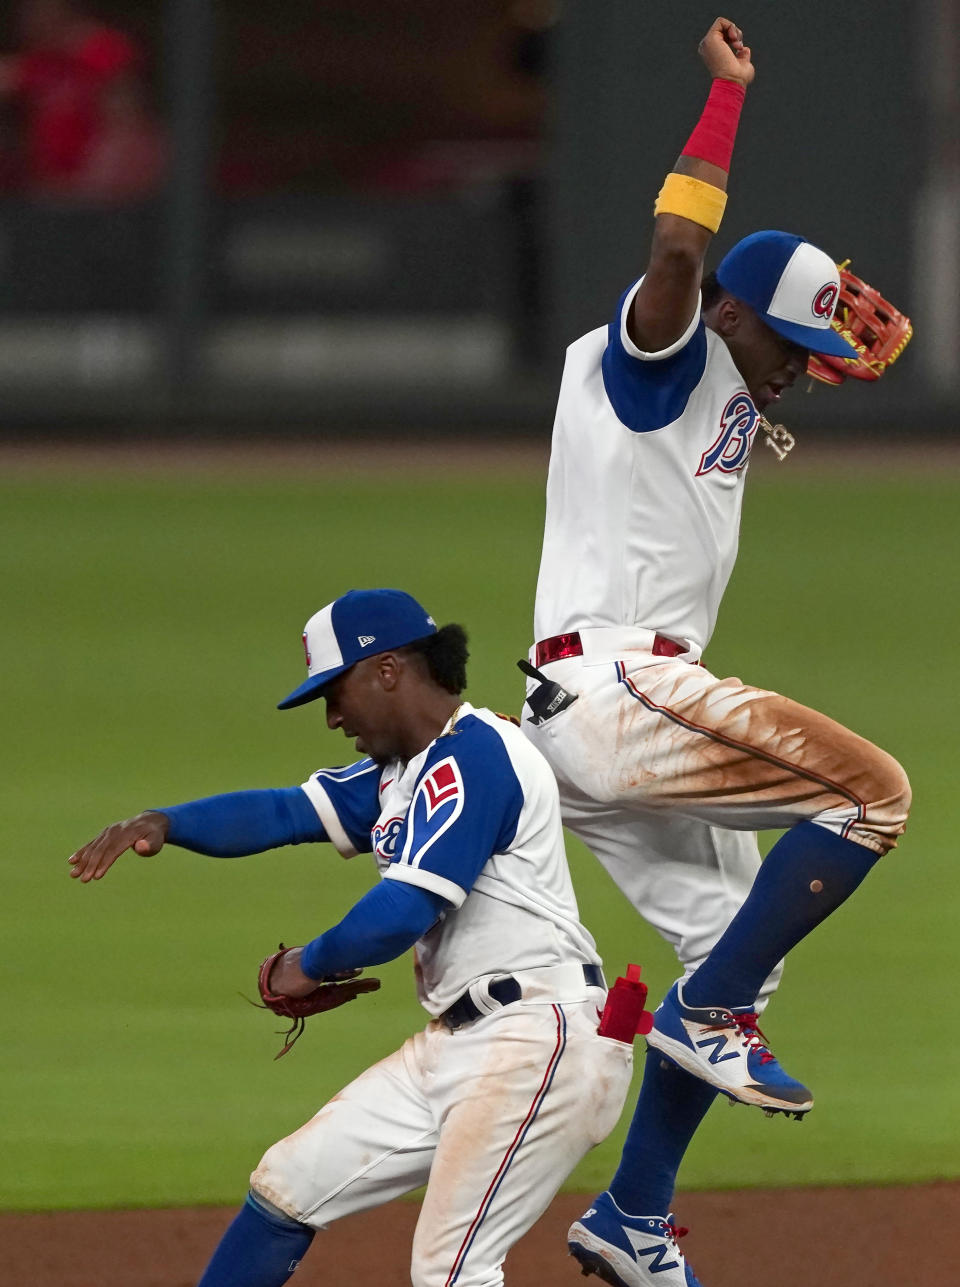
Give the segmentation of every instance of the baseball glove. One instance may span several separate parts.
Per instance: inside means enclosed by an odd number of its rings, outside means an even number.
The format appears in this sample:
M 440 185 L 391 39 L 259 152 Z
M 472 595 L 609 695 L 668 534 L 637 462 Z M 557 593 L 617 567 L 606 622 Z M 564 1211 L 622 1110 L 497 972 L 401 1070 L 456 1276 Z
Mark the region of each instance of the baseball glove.
M 910 320 L 861 279 L 848 270 L 846 262 L 840 266 L 840 291 L 832 326 L 845 339 L 855 347 L 860 355 L 858 359 L 847 359 L 811 353 L 808 363 L 808 374 L 825 383 L 839 385 L 848 377 L 866 381 L 876 381 L 900 355 L 912 336 L 913 330 Z
M 274 1059 L 278 1059 L 289 1051 L 304 1031 L 306 1018 L 333 1009 L 350 1001 L 360 994 L 380 989 L 380 980 L 376 978 L 359 978 L 360 969 L 346 970 L 324 977 L 313 991 L 303 997 L 293 997 L 275 993 L 270 989 L 270 976 L 276 962 L 289 950 L 281 943 L 276 951 L 262 962 L 258 975 L 258 987 L 264 1008 L 292 1022 L 291 1027 L 284 1033 L 285 1043 Z

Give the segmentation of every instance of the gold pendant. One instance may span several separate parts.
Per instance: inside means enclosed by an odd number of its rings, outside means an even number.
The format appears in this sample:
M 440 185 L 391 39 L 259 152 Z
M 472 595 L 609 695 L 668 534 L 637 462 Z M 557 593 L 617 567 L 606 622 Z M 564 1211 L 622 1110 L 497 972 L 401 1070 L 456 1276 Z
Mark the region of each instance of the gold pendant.
M 761 414 L 758 422 L 765 435 L 765 442 L 776 454 L 779 461 L 783 461 L 795 445 L 795 437 L 781 424 L 773 425 Z

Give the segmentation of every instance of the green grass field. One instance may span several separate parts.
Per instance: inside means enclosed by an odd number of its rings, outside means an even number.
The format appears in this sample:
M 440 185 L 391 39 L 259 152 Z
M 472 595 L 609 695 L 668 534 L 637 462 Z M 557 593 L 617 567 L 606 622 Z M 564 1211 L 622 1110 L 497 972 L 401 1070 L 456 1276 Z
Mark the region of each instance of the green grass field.
M 2 925 L 9 985 L 4 1027 L 1 1206 L 10 1209 L 235 1202 L 264 1146 L 299 1124 L 337 1088 L 421 1023 L 407 958 L 381 970 L 383 991 L 311 1024 L 294 1054 L 275 1064 L 277 1021 L 248 1007 L 257 963 L 278 941 L 300 942 L 336 920 L 372 879 L 367 859 L 344 863 L 326 846 L 226 862 L 170 850 L 154 860 L 126 858 L 97 886 L 69 880 L 66 856 L 107 822 L 147 807 L 235 788 L 298 783 L 314 768 L 349 760 L 351 748 L 325 728 L 319 707 L 279 714 L 274 703 L 302 678 L 301 627 L 312 611 L 351 585 L 402 585 L 444 620 L 463 620 L 472 638 L 470 698 L 506 711 L 518 709 L 523 682 L 514 662 L 527 650 L 542 517 L 541 472 L 443 471 L 398 478 L 378 468 L 325 474 L 321 448 L 315 470 L 182 476 L 22 468 L 1 484 L 4 623 L 0 661 L 7 769 L 3 772 Z M 819 1106 L 802 1126 L 718 1105 L 699 1134 L 682 1175 L 683 1187 L 911 1181 L 960 1176 L 954 1128 L 960 1114 L 955 1041 L 943 1019 L 944 987 L 953 974 L 960 907 L 955 861 L 958 700 L 951 653 L 960 615 L 954 586 L 960 473 L 794 469 L 760 467 L 748 488 L 742 555 L 708 657 L 712 669 L 780 690 L 843 721 L 900 757 L 914 780 L 915 804 L 909 834 L 852 901 L 795 952 L 765 1027 L 785 1065 L 815 1088 Z M 597 938 L 610 974 L 637 959 L 657 996 L 675 976 L 670 953 L 640 921 L 587 853 L 570 844 L 583 917 Z M 610 1178 L 628 1115 L 615 1134 L 580 1166 L 567 1187 L 591 1190 Z

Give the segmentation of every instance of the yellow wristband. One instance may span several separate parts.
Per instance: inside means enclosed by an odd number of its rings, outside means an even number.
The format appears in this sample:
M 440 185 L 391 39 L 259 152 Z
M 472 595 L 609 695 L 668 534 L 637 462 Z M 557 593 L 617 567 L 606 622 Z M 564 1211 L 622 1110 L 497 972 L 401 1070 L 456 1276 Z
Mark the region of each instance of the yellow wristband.
M 726 192 L 706 182 L 671 171 L 667 176 L 655 202 L 654 215 L 669 213 L 686 218 L 716 233 L 721 223 L 727 199 Z

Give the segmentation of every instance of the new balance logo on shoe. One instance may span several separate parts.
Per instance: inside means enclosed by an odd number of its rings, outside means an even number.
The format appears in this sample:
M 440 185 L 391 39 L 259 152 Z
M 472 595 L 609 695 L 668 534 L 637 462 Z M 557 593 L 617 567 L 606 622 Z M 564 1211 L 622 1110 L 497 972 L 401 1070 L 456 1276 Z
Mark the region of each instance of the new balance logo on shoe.
M 726 1036 L 719 1035 L 695 1042 L 698 1048 L 713 1046 L 714 1050 L 708 1056 L 709 1063 L 716 1064 L 725 1060 L 737 1057 L 737 1051 L 732 1051 L 725 1054 L 721 1053 L 728 1044 Z
M 674 1247 L 667 1241 L 650 1246 L 641 1245 L 646 1239 L 645 1235 L 628 1227 L 624 1227 L 624 1232 L 632 1247 L 637 1258 L 642 1256 L 649 1257 L 648 1269 L 651 1275 L 678 1268 L 680 1263 L 676 1255 Z M 674 1257 L 667 1261 L 667 1256 Z
M 676 1243 L 688 1231 L 675 1225 L 673 1217 L 628 1215 L 621 1211 L 610 1194 L 605 1192 L 594 1199 L 594 1205 L 568 1229 L 568 1250 L 586 1275 L 594 1274 L 613 1287 L 701 1287 Z

